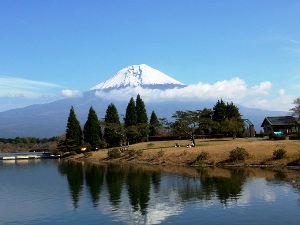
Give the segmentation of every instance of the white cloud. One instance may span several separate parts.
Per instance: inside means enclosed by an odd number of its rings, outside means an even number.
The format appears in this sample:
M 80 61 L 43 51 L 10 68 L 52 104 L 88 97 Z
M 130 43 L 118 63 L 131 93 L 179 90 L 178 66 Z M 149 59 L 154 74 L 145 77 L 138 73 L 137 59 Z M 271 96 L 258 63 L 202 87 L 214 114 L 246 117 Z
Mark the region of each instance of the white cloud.
M 286 95 L 284 94 L 279 96 L 278 95 L 270 96 L 269 98 L 265 98 L 261 97 L 252 98 L 245 100 L 243 105 L 254 108 L 272 110 L 284 111 L 288 111 L 292 108 L 293 104 L 292 105 L 294 97 L 292 96 Z
M 263 82 L 258 85 L 256 85 L 251 88 L 252 94 L 253 95 L 262 94 L 267 95 L 271 89 L 272 87 L 272 86 L 271 82 L 268 81 L 264 81 L 266 82 Z
M 280 89 L 278 92 L 278 96 L 283 96 L 285 94 L 285 90 L 284 89 Z
M 0 107 L 0 111 L 3 111 L 15 108 L 19 108 L 34 104 L 42 104 L 52 102 L 61 98 L 58 93 L 61 86 L 51 83 L 31 80 L 13 77 L 4 76 L 0 76 L 0 98 L 1 102 Z
M 66 90 L 62 90 L 61 93 L 61 95 L 64 97 L 70 97 L 68 98 L 77 97 L 82 97 L 82 93 L 80 91 L 76 90 L 64 89 Z
M 113 90 L 108 92 L 98 91 L 97 90 L 96 95 L 100 97 L 104 97 L 108 99 L 115 99 L 117 95 L 119 100 L 127 100 L 136 95 L 140 94 L 145 102 L 149 102 L 163 100 L 167 99 L 170 100 L 187 101 L 191 100 L 204 99 L 216 99 L 221 98 L 229 100 L 234 100 L 243 98 L 247 93 L 247 87 L 245 82 L 239 78 L 232 78 L 234 79 L 221 81 L 214 84 L 206 84 L 200 83 L 182 88 L 178 88 L 165 90 L 151 89 L 144 89 L 139 87 L 133 88 L 128 88 L 117 90 Z
M 263 109 L 274 110 L 287 111 L 291 108 L 294 97 L 286 95 L 284 89 L 281 89 L 273 95 L 271 94 L 272 84 L 270 81 L 265 81 L 248 88 L 246 82 L 239 78 L 234 78 L 229 80 L 220 81 L 213 84 L 208 84 L 200 83 L 181 88 L 162 90 L 144 89 L 140 87 L 132 88 L 128 88 L 106 92 L 102 91 L 97 91 L 96 96 L 112 100 L 116 100 L 116 95 L 118 100 L 127 101 L 132 97 L 134 97 L 138 94 L 140 94 L 144 101 L 147 102 L 170 100 L 182 101 L 189 101 L 210 100 L 215 101 L 221 99 L 248 107 Z
M 50 93 L 52 89 L 58 88 L 60 86 L 55 84 L 46 82 L 37 81 L 24 79 L 20 78 L 11 77 L 3 76 L 5 77 L 0 77 L 0 97 L 19 98 L 29 98 L 33 99 L 38 98 L 48 98 L 52 96 Z
M 297 96 L 289 96 L 285 94 L 285 89 L 281 89 L 272 95 L 272 85 L 270 81 L 266 81 L 248 88 L 245 81 L 237 77 L 227 80 L 220 81 L 212 84 L 198 82 L 200 83 L 187 86 L 183 88 L 178 88 L 165 90 L 151 89 L 144 89 L 140 87 L 132 88 L 128 88 L 106 92 L 97 90 L 96 95 L 107 99 L 127 101 L 132 97 L 136 97 L 139 93 L 145 102 L 155 102 L 167 100 L 175 100 L 179 102 L 190 101 L 208 100 L 215 101 L 222 98 L 225 101 L 231 102 L 249 107 L 273 110 L 280 110 L 287 111 L 293 107 L 292 102 Z M 82 97 L 82 93 L 77 90 L 66 89 L 59 91 L 61 86 L 51 83 L 23 79 L 11 77 L 0 77 L 0 96 L 2 103 L 0 107 L 0 111 L 13 108 L 13 101 L 17 107 L 54 101 L 62 97 Z

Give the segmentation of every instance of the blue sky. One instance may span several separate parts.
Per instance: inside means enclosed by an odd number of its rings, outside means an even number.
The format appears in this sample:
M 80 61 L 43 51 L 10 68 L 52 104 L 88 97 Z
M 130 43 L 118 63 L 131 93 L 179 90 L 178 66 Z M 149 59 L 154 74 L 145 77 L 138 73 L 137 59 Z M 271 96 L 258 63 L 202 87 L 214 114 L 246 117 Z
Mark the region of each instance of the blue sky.
M 239 0 L 212 0 L 208 1 L 196 0 L 97 0 L 74 1 L 48 0 L 1 0 L 0 5 L 0 111 L 21 107 L 32 104 L 50 102 L 74 94 L 80 97 L 80 93 L 104 81 L 126 66 L 144 63 L 190 86 L 191 90 L 207 88 L 208 92 L 200 92 L 197 101 L 211 94 L 212 98 L 221 99 L 250 107 L 274 110 L 288 110 L 293 106 L 292 101 L 299 96 L 300 84 L 300 1 L 296 0 Z

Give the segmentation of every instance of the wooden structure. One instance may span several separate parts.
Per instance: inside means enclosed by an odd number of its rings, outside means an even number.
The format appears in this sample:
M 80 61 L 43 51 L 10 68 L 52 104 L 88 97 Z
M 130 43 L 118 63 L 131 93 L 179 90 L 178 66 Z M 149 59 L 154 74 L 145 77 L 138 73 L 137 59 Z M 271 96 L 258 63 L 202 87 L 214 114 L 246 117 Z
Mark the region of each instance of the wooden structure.
M 296 119 L 297 118 L 295 118 L 291 116 L 280 116 L 276 117 L 266 117 L 263 121 L 261 125 L 263 128 L 265 134 L 275 133 L 276 134 L 282 134 L 286 135 L 292 132 L 298 132 L 299 130 L 299 125 Z

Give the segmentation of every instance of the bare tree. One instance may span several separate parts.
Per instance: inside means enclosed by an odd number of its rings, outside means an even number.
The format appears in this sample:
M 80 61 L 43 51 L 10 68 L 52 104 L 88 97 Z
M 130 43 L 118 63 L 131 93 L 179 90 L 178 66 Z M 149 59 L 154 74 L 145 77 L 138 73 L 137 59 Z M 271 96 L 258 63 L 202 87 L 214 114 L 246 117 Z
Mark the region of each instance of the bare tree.
M 298 118 L 300 118 L 300 97 L 299 97 L 293 101 L 293 104 L 295 104 L 294 108 L 290 109 L 291 112 L 292 110 L 292 115 Z

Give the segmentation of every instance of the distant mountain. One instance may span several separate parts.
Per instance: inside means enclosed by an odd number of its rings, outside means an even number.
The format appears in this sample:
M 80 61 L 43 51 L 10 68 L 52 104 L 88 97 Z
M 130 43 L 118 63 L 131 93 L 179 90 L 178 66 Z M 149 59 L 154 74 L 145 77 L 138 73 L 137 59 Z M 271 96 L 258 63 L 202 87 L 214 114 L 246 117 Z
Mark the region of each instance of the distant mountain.
M 177 87 L 182 87 L 186 86 L 182 83 L 163 73 L 145 64 L 135 65 L 124 68 L 107 80 L 91 88 L 90 90 L 104 90 L 119 89 L 129 87 L 140 87 L 154 89 L 167 89 Z
M 92 105 L 99 118 L 104 118 L 108 105 L 113 102 L 117 108 L 120 115 L 120 119 L 123 119 L 127 105 L 130 99 L 121 102 L 118 97 L 114 100 L 109 100 L 104 97 L 98 97 L 94 95 L 98 91 L 107 91 L 117 89 L 140 86 L 142 88 L 155 89 L 159 88 L 164 89 L 185 87 L 185 85 L 178 81 L 144 64 L 140 65 L 130 66 L 123 69 L 106 81 L 95 86 L 88 91 L 83 93 L 83 97 L 72 98 L 68 98 L 46 104 L 32 105 L 27 107 L 0 112 L 0 138 L 28 137 L 37 137 L 41 138 L 57 136 L 65 133 L 69 111 L 72 105 L 74 107 L 76 115 L 82 126 L 83 126 L 87 119 L 89 109 Z M 196 110 L 205 108 L 212 108 L 216 102 L 209 101 L 193 102 L 180 102 L 173 100 L 161 100 L 157 102 L 145 103 L 148 115 L 154 110 L 159 118 L 164 118 L 171 119 L 172 114 L 179 110 Z M 238 105 L 243 118 L 248 119 L 253 123 L 257 132 L 261 130 L 260 126 L 264 118 L 268 116 L 278 116 L 287 115 L 287 112 L 275 111 L 271 111 L 249 108 Z

